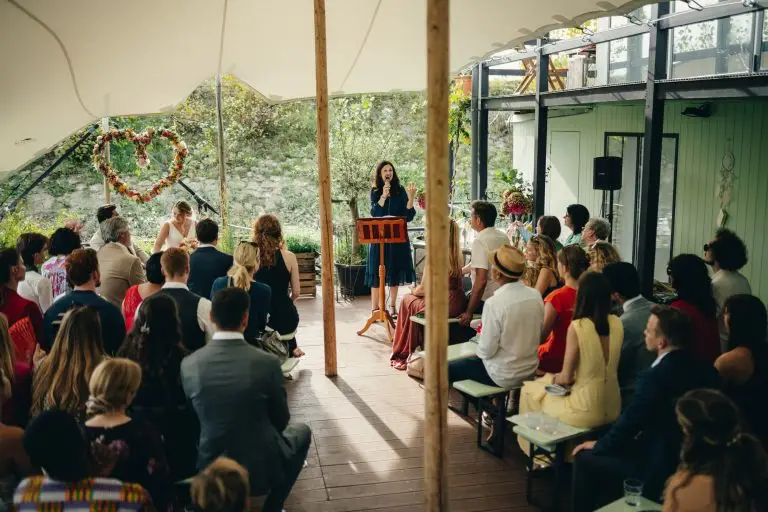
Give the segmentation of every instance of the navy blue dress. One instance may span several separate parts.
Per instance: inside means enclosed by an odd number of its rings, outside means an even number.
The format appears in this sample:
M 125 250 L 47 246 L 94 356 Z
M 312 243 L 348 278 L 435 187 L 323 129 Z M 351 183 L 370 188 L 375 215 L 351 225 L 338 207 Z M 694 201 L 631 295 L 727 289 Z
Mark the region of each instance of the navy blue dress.
M 384 252 L 386 271 L 385 286 L 398 286 L 415 282 L 415 276 L 410 241 L 394 244 L 385 244 Z M 414 219 L 416 212 L 415 208 L 407 208 L 408 197 L 405 188 L 400 186 L 399 193 L 386 199 L 384 206 L 380 206 L 378 202 L 381 196 L 381 192 L 375 189 L 371 190 L 370 198 L 371 202 L 371 216 L 376 217 L 392 216 L 397 217 L 404 217 L 408 223 Z M 373 288 L 379 288 L 378 268 L 379 264 L 379 244 L 370 244 L 368 250 L 368 258 L 365 279 L 366 285 Z

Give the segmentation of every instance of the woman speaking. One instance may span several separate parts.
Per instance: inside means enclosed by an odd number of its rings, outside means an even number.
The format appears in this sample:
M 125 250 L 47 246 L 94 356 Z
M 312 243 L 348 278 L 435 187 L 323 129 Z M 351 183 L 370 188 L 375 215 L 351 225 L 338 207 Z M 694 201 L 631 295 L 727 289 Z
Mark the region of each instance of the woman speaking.
M 406 188 L 401 185 L 393 164 L 387 161 L 382 161 L 376 168 L 371 195 L 371 216 L 376 217 L 383 217 L 387 216 L 404 217 L 408 223 L 414 218 L 416 212 L 413 205 L 416 188 L 414 184 L 409 184 Z M 399 286 L 415 282 L 415 277 L 410 242 L 406 242 L 384 245 L 384 264 L 386 268 L 385 285 L 389 287 L 389 305 L 388 310 L 392 318 L 396 317 L 396 300 Z M 379 294 L 378 289 L 380 285 L 378 272 L 379 262 L 379 249 L 378 244 L 370 244 L 365 279 L 366 285 L 371 287 L 372 311 L 384 306 L 379 304 Z

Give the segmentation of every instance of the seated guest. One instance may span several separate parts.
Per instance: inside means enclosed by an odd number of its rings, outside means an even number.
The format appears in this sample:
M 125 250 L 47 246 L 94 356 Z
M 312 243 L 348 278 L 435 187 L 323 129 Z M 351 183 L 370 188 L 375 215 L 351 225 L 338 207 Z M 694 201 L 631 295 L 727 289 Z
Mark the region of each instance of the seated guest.
M 766 346 L 766 326 L 768 322 L 765 305 L 759 298 L 751 295 L 732 295 L 724 304 L 724 318 L 727 332 L 729 336 L 727 351 L 715 360 L 715 369 L 719 372 L 726 393 L 738 405 L 752 430 L 762 440 L 768 443 L 768 410 L 764 407 L 754 405 L 761 403 L 768 383 L 768 346 Z
M 546 236 L 542 235 L 534 235 L 528 242 L 526 246 L 525 256 L 527 263 L 526 271 L 523 280 L 526 285 L 536 289 L 543 297 L 547 297 L 550 293 L 559 287 L 559 275 L 557 269 L 556 249 L 552 240 Z
M 557 255 L 559 275 L 564 279 L 564 286 L 550 293 L 545 300 L 545 312 L 541 335 L 543 342 L 538 348 L 539 368 L 539 373 L 557 373 L 561 371 L 565 354 L 567 332 L 570 324 L 576 300 L 579 279 L 589 266 L 587 255 L 578 245 L 567 245 Z
M 624 336 L 618 370 L 618 377 L 621 394 L 622 407 L 626 407 L 630 402 L 635 389 L 636 381 L 639 375 L 649 368 L 656 356 L 646 348 L 644 333 L 653 304 L 640 295 L 640 285 L 639 274 L 632 264 L 625 262 L 618 262 L 606 265 L 602 272 L 611 284 L 613 301 L 622 308 L 623 312 L 620 317 L 624 331 Z
M 97 467 L 102 468 L 99 475 L 129 482 L 139 483 L 149 493 L 157 510 L 165 510 L 168 503 L 169 472 L 162 439 L 151 423 L 134 420 L 125 413 L 139 387 L 142 379 L 141 368 L 133 361 L 121 358 L 106 359 L 96 367 L 90 378 L 87 411 L 89 418 L 85 423 L 85 434 L 90 443 Z
M 298 263 L 295 255 L 286 249 L 279 220 L 273 215 L 266 214 L 259 217 L 254 223 L 252 229 L 252 241 L 257 244 L 259 252 L 259 267 L 254 277 L 257 281 L 268 285 L 272 291 L 268 323 L 269 327 L 282 335 L 286 335 L 295 332 L 298 326 L 299 318 L 298 312 L 294 303 L 300 295 L 300 283 Z M 297 345 L 295 338 L 287 342 L 289 351 L 293 357 L 303 356 L 304 352 Z
M 132 245 L 131 233 L 127 221 L 121 217 L 114 217 L 104 221 L 101 225 L 102 233 L 106 244 L 98 252 L 98 256 L 101 282 L 97 293 L 120 309 L 127 291 L 132 286 L 146 282 L 146 277 L 142 262 L 138 257 L 131 253 L 129 249 Z
M 536 235 L 543 235 L 549 238 L 553 243 L 555 247 L 555 252 L 556 252 L 563 248 L 563 244 L 558 240 L 561 233 L 561 224 L 559 220 L 556 216 L 546 215 L 542 215 L 539 219 L 536 225 Z
M 713 364 L 721 352 L 718 327 L 716 318 L 717 308 L 712 292 L 711 281 L 704 261 L 698 256 L 691 254 L 681 254 L 671 260 L 668 267 L 670 282 L 677 294 L 677 300 L 673 301 L 671 306 L 684 312 L 690 317 L 693 327 L 694 341 L 691 349 L 698 358 L 709 364 Z
M 88 384 L 92 373 L 98 364 L 107 357 L 102 344 L 100 323 L 98 311 L 89 306 L 73 308 L 65 314 L 50 352 L 37 364 L 33 374 L 31 416 L 35 417 L 43 411 L 55 408 L 65 410 L 77 418 L 84 418 L 88 396 Z
M 22 329 L 16 337 L 12 335 L 18 354 L 26 358 L 35 341 L 39 341 L 43 335 L 42 327 L 43 323 L 41 310 L 35 303 L 20 296 L 17 292 L 18 286 L 25 278 L 25 269 L 24 264 L 18 252 L 15 248 L 0 249 L 0 313 L 5 314 L 12 332 L 14 329 L 14 325 L 22 321 L 16 328 Z M 24 335 L 22 331 L 30 331 L 29 335 Z M 30 339 L 33 335 L 35 340 Z
M 698 360 L 685 347 L 690 346 L 693 331 L 689 317 L 678 310 L 663 306 L 653 306 L 645 332 L 646 348 L 658 355 L 650 369 L 642 373 L 638 379 L 632 400 L 609 431 L 596 441 L 585 442 L 574 448 L 573 501 L 573 512 L 591 512 L 621 497 L 623 493 L 623 479 L 638 478 L 644 482 L 643 496 L 659 503 L 667 479 L 676 470 L 682 442 L 682 434 L 675 415 L 675 403 L 684 393 L 700 387 L 713 387 L 717 385 L 717 375 L 712 367 Z
M 474 314 L 482 311 L 483 303 L 491 297 L 498 288 L 499 284 L 490 279 L 490 273 L 489 254 L 504 245 L 509 244 L 509 239 L 505 233 L 495 227 L 497 212 L 496 208 L 492 203 L 484 201 L 473 201 L 471 205 L 471 227 L 477 234 L 472 246 L 470 263 L 462 268 L 464 274 L 471 273 L 472 281 L 472 287 L 465 312 L 458 316 L 460 325 L 468 326 Z
M 590 270 L 598 272 L 602 272 L 603 268 L 608 264 L 619 262 L 623 261 L 622 260 L 620 255 L 613 245 L 605 241 L 598 240 L 588 249 L 588 254 L 590 261 Z
M 394 336 L 390 365 L 397 370 L 405 370 L 407 366 L 406 362 L 409 355 L 413 353 L 417 348 L 424 347 L 423 327 L 411 321 L 410 317 L 425 310 L 425 284 L 429 270 L 425 269 L 421 284 L 413 288 L 410 294 L 405 295 L 401 300 L 399 313 Z M 449 228 L 449 286 L 448 311 L 449 317 L 454 317 L 466 310 L 466 299 L 463 289 L 462 263 L 463 259 L 460 244 L 460 231 L 457 223 L 451 218 Z
M 116 205 L 110 205 L 112 204 L 102 206 L 97 209 L 97 216 L 98 225 L 94 234 L 88 243 L 88 247 L 93 249 L 98 252 L 105 244 L 102 232 L 102 226 L 104 221 L 119 216 Z M 140 259 L 143 265 L 148 259 L 148 257 L 144 250 L 140 248 L 137 244 L 133 243 L 128 247 L 129 251 Z
M 0 509 L 4 509 L 2 505 L 12 503 L 13 491 L 19 482 L 25 477 L 37 473 L 32 466 L 21 442 L 25 431 L 19 427 L 6 425 L 0 422 Z M 9 381 L 0 369 L 0 411 L 7 405 L 5 398 L 11 393 Z
M 48 251 L 50 258 L 43 263 L 41 269 L 41 275 L 49 279 L 52 285 L 52 293 L 54 300 L 72 290 L 67 278 L 67 273 L 64 267 L 67 257 L 75 250 L 81 248 L 81 241 L 79 235 L 67 227 L 58 229 L 50 236 Z
M 209 298 L 213 295 L 211 290 L 213 283 L 217 278 L 225 276 L 233 263 L 233 256 L 217 250 L 219 231 L 217 223 L 211 219 L 202 219 L 197 225 L 198 248 L 190 256 L 190 274 L 188 284 L 190 291 L 200 296 Z
M 527 379 L 533 376 L 538 364 L 537 351 L 544 312 L 543 302 L 539 293 L 534 289 L 526 286 L 520 280 L 525 270 L 525 258 L 519 250 L 506 245 L 489 254 L 489 259 L 492 269 L 492 277 L 499 285 L 493 296 L 487 300 L 482 313 L 482 328 L 477 349 L 477 357 L 450 362 L 448 367 L 449 383 L 469 379 L 485 384 L 509 388 L 517 388 Z
M 718 323 L 720 336 L 721 350 L 727 351 L 728 334 L 723 317 L 723 312 L 726 300 L 733 295 L 744 294 L 748 295 L 752 294 L 750 285 L 746 277 L 739 272 L 747 263 L 747 249 L 743 241 L 733 232 L 722 227 L 716 232 L 715 239 L 704 246 L 705 252 L 704 259 L 707 264 L 712 266 L 712 290 L 718 309 Z
M 561 373 L 545 376 L 523 385 L 520 401 L 520 413 L 540 412 L 572 426 L 584 428 L 594 428 L 611 423 L 619 416 L 621 407 L 617 373 L 623 335 L 623 328 L 619 319 L 610 313 L 611 301 L 611 289 L 608 280 L 599 273 L 587 272 L 580 279 L 573 319 L 568 329 L 565 359 Z M 566 396 L 549 394 L 545 388 L 549 384 L 556 384 L 570 389 L 570 394 Z M 528 454 L 528 444 L 520 437 L 520 446 Z
M 677 418 L 684 435 L 683 447 L 678 470 L 668 481 L 664 497 L 664 512 L 674 512 L 760 511 L 768 509 L 768 458 L 764 447 L 759 440 L 746 431 L 738 409 L 735 404 L 719 391 L 708 389 L 698 389 L 687 393 L 676 403 Z
M 134 326 L 118 354 L 135 362 L 142 368 L 142 379 L 131 406 L 131 416 L 151 422 L 164 438 L 168 462 L 174 480 L 183 479 L 195 473 L 199 427 L 195 414 L 188 405 L 181 383 L 181 361 L 188 353 L 182 344 L 180 325 L 176 303 L 172 298 L 162 294 L 158 294 L 144 300 L 139 308 Z
M 233 460 L 225 457 L 219 457 L 192 480 L 191 489 L 192 502 L 195 509 L 201 512 L 248 512 L 251 508 L 249 504 L 250 494 L 249 478 L 248 473 L 243 467 Z
M 89 306 L 98 313 L 101 329 L 101 335 L 106 353 L 110 355 L 116 354 L 125 337 L 125 322 L 119 309 L 96 294 L 96 290 L 100 282 L 100 275 L 97 254 L 93 249 L 79 249 L 70 254 L 66 261 L 66 268 L 68 279 L 74 284 L 74 290 L 54 302 L 44 316 L 44 332 L 43 341 L 39 344 L 44 351 L 50 351 L 63 317 L 67 311 L 77 306 Z
M 611 225 L 606 219 L 600 218 L 590 218 L 584 227 L 582 235 L 581 244 L 586 249 L 590 248 L 599 241 L 606 241 L 610 235 L 611 231 Z
M 30 362 L 20 361 L 15 355 L 15 349 L 9 333 L 8 321 L 4 314 L 0 313 L 0 375 L 7 379 L 10 385 L 10 396 L 5 400 L 0 408 L 0 422 L 10 425 L 25 426 L 28 418 L 31 398 L 32 366 Z
M 171 297 L 176 303 L 181 326 L 182 342 L 186 349 L 192 352 L 202 347 L 211 336 L 213 328 L 210 324 L 210 317 L 211 303 L 207 298 L 201 297 L 188 290 L 187 283 L 190 270 L 188 252 L 175 246 L 164 251 L 161 260 L 162 271 L 166 281 L 158 293 Z
M 255 242 L 239 242 L 234 255 L 234 264 L 224 277 L 217 278 L 213 283 L 210 292 L 212 297 L 217 291 L 230 287 L 234 287 L 242 289 L 249 293 L 250 299 L 249 324 L 245 332 L 245 338 L 249 343 L 254 344 L 265 329 L 271 303 L 271 289 L 267 285 L 255 281 L 253 277 L 259 267 L 259 252 Z
M 580 204 L 571 204 L 566 209 L 566 213 L 564 217 L 565 226 L 571 230 L 572 232 L 565 240 L 564 246 L 575 245 L 582 245 L 582 240 L 583 230 L 590 217 L 590 213 L 586 207 Z
M 109 510 L 150 512 L 155 510 L 148 493 L 139 485 L 108 478 L 92 477 L 95 473 L 91 458 L 89 445 L 75 419 L 65 411 L 53 410 L 43 413 L 31 422 L 24 434 L 23 444 L 32 464 L 43 469 L 44 475 L 24 479 L 14 493 L 15 510 L 46 510 L 96 510 L 105 511 Z
M 126 325 L 126 330 L 130 331 L 133 325 L 136 312 L 143 300 L 159 292 L 165 282 L 165 278 L 162 272 L 161 263 L 161 257 L 163 253 L 159 252 L 150 256 L 146 263 L 146 272 L 147 282 L 132 286 L 127 290 L 125 298 L 122 304 L 122 311 Z
M 45 260 L 45 255 L 48 244 L 48 237 L 38 233 L 24 233 L 18 237 L 16 248 L 24 263 L 26 271 L 24 280 L 19 283 L 17 291 L 22 297 L 36 303 L 43 313 L 50 307 L 53 299 L 51 281 L 40 273 L 40 267 Z
M 263 511 L 280 512 L 302 468 L 307 455 L 311 439 L 309 426 L 302 424 L 288 425 L 290 417 L 280 363 L 276 357 L 246 343 L 243 334 L 248 324 L 249 296 L 243 289 L 227 288 L 215 294 L 211 312 L 211 317 L 217 331 L 210 343 L 182 361 L 182 381 L 185 392 L 197 413 L 201 426 L 201 435 L 199 445 L 198 468 L 203 469 L 224 453 L 249 470 L 251 490 L 256 496 L 269 492 Z

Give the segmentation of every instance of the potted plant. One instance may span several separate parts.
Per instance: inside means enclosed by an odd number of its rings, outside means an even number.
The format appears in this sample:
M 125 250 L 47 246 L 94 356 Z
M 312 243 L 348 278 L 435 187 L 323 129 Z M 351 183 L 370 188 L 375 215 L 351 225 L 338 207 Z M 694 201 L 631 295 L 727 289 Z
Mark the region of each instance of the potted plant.
M 345 297 L 352 297 L 370 294 L 370 289 L 365 283 L 365 278 L 367 255 L 367 247 L 359 244 L 355 247 L 354 240 L 356 236 L 356 230 L 353 225 L 335 229 L 335 245 L 334 250 L 335 264 L 341 295 Z
M 287 249 L 295 254 L 298 263 L 300 276 L 300 295 L 307 295 L 316 296 L 316 259 L 320 250 L 320 244 L 316 233 L 305 230 L 287 232 L 285 239 Z

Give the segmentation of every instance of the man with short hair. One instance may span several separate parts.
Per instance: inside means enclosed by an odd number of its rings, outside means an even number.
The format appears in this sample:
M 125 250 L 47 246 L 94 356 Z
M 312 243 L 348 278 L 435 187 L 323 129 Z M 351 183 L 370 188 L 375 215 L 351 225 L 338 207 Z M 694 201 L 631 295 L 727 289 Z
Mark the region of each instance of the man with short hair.
M 98 256 L 101 282 L 98 292 L 101 296 L 120 309 L 127 291 L 131 286 L 146 282 L 146 274 L 140 258 L 131 252 L 132 239 L 128 222 L 125 218 L 117 216 L 106 220 L 100 225 L 105 244 L 98 252 Z
M 212 219 L 204 219 L 198 222 L 196 229 L 199 246 L 190 256 L 190 274 L 188 284 L 190 291 L 206 298 L 211 297 L 211 291 L 213 283 L 217 278 L 225 276 L 233 264 L 233 257 L 217 249 L 219 230 L 217 223 Z
M 91 462 L 90 446 L 75 419 L 67 412 L 55 409 L 42 412 L 32 421 L 24 433 L 23 440 L 24 449 L 33 465 L 43 470 L 45 476 L 35 476 L 24 479 L 15 490 L 13 499 L 14 509 L 18 511 L 39 510 L 79 510 L 154 511 L 150 497 L 146 490 L 136 483 L 126 483 L 112 478 L 92 477 L 99 472 L 93 468 Z
M 75 306 L 92 306 L 98 313 L 100 318 L 103 346 L 107 354 L 115 355 L 123 342 L 126 334 L 125 322 L 121 312 L 116 306 L 97 295 L 96 290 L 100 283 L 99 263 L 96 251 L 92 249 L 77 249 L 68 256 L 65 262 L 67 277 L 74 287 L 73 291 L 66 294 L 57 299 L 46 312 L 43 320 L 44 336 L 40 345 L 43 350 L 50 351 L 62 320 L 66 312 Z
M 181 326 L 182 342 L 189 351 L 194 351 L 204 346 L 206 342 L 213 334 L 213 328 L 210 323 L 211 301 L 191 292 L 187 286 L 190 270 L 190 261 L 188 253 L 182 248 L 169 248 L 163 252 L 161 259 L 161 266 L 166 282 L 158 293 L 170 296 L 176 303 L 178 310 Z
M 97 210 L 97 216 L 98 225 L 96 230 L 87 245 L 98 252 L 105 244 L 102 232 L 101 226 L 104 221 L 113 217 L 118 217 L 117 205 L 109 204 L 101 206 Z M 138 256 L 142 263 L 145 264 L 148 259 L 148 255 L 137 245 L 134 242 L 129 249 L 134 255 Z
M 251 491 L 254 495 L 268 494 L 262 511 L 280 512 L 302 468 L 308 452 L 311 440 L 311 429 L 305 424 L 288 425 L 290 418 L 283 376 L 278 358 L 248 344 L 242 336 L 248 324 L 250 302 L 248 293 L 241 289 L 232 287 L 218 291 L 213 298 L 211 316 L 216 332 L 208 344 L 182 361 L 181 369 L 182 385 L 199 418 L 201 427 L 197 467 L 202 470 L 220 456 L 226 455 L 245 467 L 249 472 Z
M 574 468 L 572 488 L 573 512 L 592 511 L 621 497 L 623 480 L 627 478 L 637 478 L 644 482 L 643 496 L 659 503 L 667 479 L 674 473 L 678 465 L 682 439 L 682 433 L 676 417 L 675 408 L 677 400 L 688 391 L 699 388 L 718 387 L 718 376 L 714 368 L 699 361 L 689 351 L 693 330 L 689 319 L 684 312 L 668 307 L 656 305 L 652 307 L 645 331 L 645 343 L 648 350 L 656 353 L 656 358 L 649 369 L 642 373 L 638 379 L 634 395 L 631 402 L 612 426 L 599 440 L 584 442 L 574 449 Z
M 472 272 L 472 289 L 470 293 L 466 311 L 459 316 L 459 323 L 466 326 L 470 324 L 474 313 L 482 311 L 484 301 L 490 298 L 499 287 L 499 284 L 489 279 L 489 254 L 504 245 L 509 243 L 509 239 L 504 232 L 494 227 L 497 215 L 496 207 L 491 203 L 484 201 L 473 201 L 471 205 L 471 227 L 477 234 L 472 246 L 470 263 L 463 268 L 464 274 Z
M 611 284 L 613 302 L 621 307 L 623 311 L 620 318 L 624 328 L 624 337 L 622 345 L 618 370 L 618 377 L 623 409 L 629 404 L 633 393 L 638 375 L 649 368 L 656 356 L 646 348 L 644 333 L 653 304 L 640 294 L 640 284 L 639 275 L 633 264 L 626 262 L 615 262 L 605 266 L 602 272 Z
M 591 248 L 597 241 L 607 241 L 611 232 L 611 226 L 608 220 L 601 218 L 590 218 L 584 227 L 582 233 L 582 245 L 587 248 Z
M 751 294 L 751 287 L 746 277 L 739 272 L 746 264 L 748 260 L 746 244 L 732 231 L 722 228 L 717 230 L 715 238 L 704 246 L 705 255 L 704 259 L 707 264 L 712 266 L 712 291 L 718 307 L 718 324 L 722 353 L 731 349 L 727 346 L 728 334 L 724 319 L 724 306 L 727 299 L 734 295 L 743 294 Z

